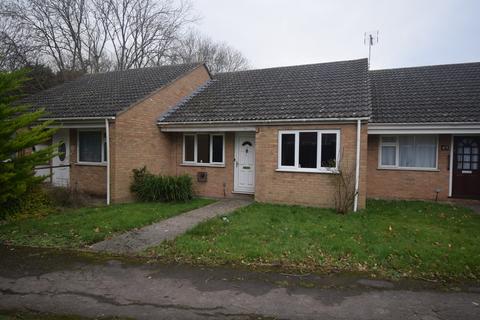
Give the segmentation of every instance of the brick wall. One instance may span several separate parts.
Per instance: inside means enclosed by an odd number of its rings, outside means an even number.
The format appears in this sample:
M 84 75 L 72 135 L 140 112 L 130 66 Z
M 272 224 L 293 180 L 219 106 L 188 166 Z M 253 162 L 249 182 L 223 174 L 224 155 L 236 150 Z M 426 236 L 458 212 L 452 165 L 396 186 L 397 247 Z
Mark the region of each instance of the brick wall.
M 278 130 L 325 129 L 340 129 L 340 135 L 342 158 L 342 165 L 355 170 L 356 144 L 356 123 L 350 124 L 328 124 L 293 126 L 260 126 L 256 135 L 256 185 L 255 200 L 262 202 L 273 202 L 330 207 L 334 206 L 335 180 L 335 175 L 326 173 L 310 173 L 280 172 L 276 171 L 278 164 Z M 366 195 L 367 135 L 367 125 L 363 123 L 361 137 L 361 160 L 359 206 L 361 208 L 365 207 Z
M 449 151 L 441 151 L 440 145 L 446 145 L 450 146 L 450 135 L 439 135 L 439 140 L 438 171 L 389 170 L 383 169 L 378 169 L 379 141 L 380 136 L 371 134 L 368 138 L 368 177 L 367 196 L 370 198 L 383 198 L 387 199 L 391 198 L 402 199 L 417 199 L 434 200 L 436 195 L 435 189 L 441 189 L 439 196 L 440 199 L 448 199 L 449 174 L 448 167 L 448 161 Z
M 75 190 L 102 197 L 106 195 L 107 169 L 105 165 L 85 165 L 77 164 L 77 129 L 70 129 L 70 161 L 71 165 L 70 172 L 70 186 Z
M 112 161 L 111 168 L 111 196 L 113 202 L 123 202 L 133 200 L 129 189 L 132 177 L 132 169 L 146 166 L 153 173 L 171 174 L 173 166 L 170 162 L 172 150 L 172 140 L 166 133 L 162 133 L 156 124 L 159 116 L 191 93 L 210 78 L 206 69 L 202 66 L 190 72 L 169 85 L 161 89 L 117 116 L 115 120 L 115 124 L 111 126 L 111 148 L 110 152 Z
M 173 142 L 174 148 L 171 161 L 174 165 L 174 174 L 178 175 L 183 174 L 188 174 L 192 176 L 194 183 L 194 191 L 196 195 L 215 197 L 232 197 L 234 170 L 233 166 L 235 133 L 231 132 L 227 132 L 225 135 L 225 166 L 221 167 L 217 167 L 182 165 L 183 153 L 183 133 L 171 133 L 170 135 Z M 208 176 L 207 182 L 197 182 L 197 172 L 207 172 Z

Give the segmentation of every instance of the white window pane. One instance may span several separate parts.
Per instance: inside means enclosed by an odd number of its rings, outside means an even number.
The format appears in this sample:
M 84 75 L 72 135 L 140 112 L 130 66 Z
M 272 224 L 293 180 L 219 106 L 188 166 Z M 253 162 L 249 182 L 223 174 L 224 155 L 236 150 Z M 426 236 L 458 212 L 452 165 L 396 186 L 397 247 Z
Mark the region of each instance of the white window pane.
M 388 166 L 394 166 L 396 161 L 395 162 L 396 156 L 396 147 L 392 146 L 383 146 L 381 149 L 381 165 Z
M 82 162 L 102 162 L 102 133 L 99 131 L 85 132 L 87 131 L 79 131 L 79 160 Z
M 415 137 L 415 167 L 428 168 L 436 168 L 436 137 L 427 135 L 419 135 Z
M 414 136 L 400 136 L 399 139 L 399 166 L 402 167 L 415 167 L 415 151 Z
M 336 151 L 337 143 L 337 135 L 335 134 L 322 134 L 322 138 L 321 161 L 321 166 L 324 167 L 336 167 L 336 161 L 337 149 Z

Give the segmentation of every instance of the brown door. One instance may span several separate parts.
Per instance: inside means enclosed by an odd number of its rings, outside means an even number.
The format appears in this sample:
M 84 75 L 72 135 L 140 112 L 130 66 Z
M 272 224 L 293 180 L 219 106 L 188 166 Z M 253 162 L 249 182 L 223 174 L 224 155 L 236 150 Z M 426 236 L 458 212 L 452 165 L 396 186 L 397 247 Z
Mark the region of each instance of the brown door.
M 454 151 L 453 168 L 452 195 L 455 197 L 470 198 L 476 198 L 480 199 L 480 136 L 459 136 L 454 138 Z

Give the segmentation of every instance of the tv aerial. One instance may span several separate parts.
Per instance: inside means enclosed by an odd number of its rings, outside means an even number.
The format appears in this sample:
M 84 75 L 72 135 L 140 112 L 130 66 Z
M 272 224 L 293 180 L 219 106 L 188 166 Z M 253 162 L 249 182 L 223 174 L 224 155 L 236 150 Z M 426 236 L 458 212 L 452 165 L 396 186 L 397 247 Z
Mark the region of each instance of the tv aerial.
M 371 55 L 371 51 L 373 46 L 379 43 L 379 31 L 377 30 L 375 31 L 364 32 L 364 45 L 368 46 L 368 64 L 370 67 Z

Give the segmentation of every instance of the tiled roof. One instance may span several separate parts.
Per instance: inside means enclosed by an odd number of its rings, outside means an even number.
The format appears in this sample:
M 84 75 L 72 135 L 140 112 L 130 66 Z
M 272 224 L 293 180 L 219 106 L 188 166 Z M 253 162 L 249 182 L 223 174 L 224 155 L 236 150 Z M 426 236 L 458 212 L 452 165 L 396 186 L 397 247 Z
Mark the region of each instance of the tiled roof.
M 59 118 L 102 117 L 113 116 L 144 97 L 188 72 L 199 66 L 201 64 L 185 64 L 136 69 L 84 75 L 78 79 L 68 82 L 25 98 L 20 102 L 33 104 L 33 109 L 44 107 L 47 113 L 45 118 Z
M 209 84 L 175 107 L 168 113 L 161 117 L 160 122 L 210 122 L 281 120 L 328 118 L 370 117 L 371 112 L 367 59 L 285 67 L 242 71 L 217 74 Z
M 425 123 L 448 122 L 480 122 L 480 63 L 466 63 L 460 64 L 443 65 L 371 71 L 372 101 L 372 122 L 381 123 Z

